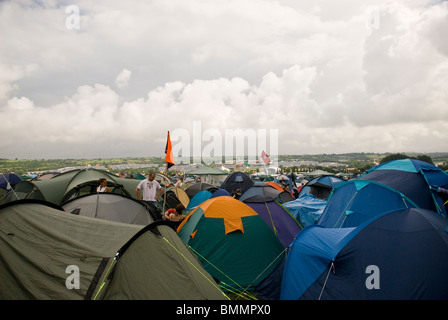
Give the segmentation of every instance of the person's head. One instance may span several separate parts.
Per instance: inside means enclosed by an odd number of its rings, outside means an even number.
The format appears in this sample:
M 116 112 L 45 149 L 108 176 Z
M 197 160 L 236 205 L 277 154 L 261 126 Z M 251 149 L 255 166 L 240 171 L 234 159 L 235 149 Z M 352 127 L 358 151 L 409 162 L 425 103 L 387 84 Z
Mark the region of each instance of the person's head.
M 105 187 L 103 186 L 107 186 L 107 179 L 105 178 L 100 178 L 97 182 L 100 186 Z
M 155 173 L 154 172 L 150 172 L 148 176 L 148 179 L 149 181 L 153 181 L 155 177 Z
M 185 209 L 184 205 L 182 204 L 178 204 L 175 208 L 175 209 L 178 214 L 182 214 Z

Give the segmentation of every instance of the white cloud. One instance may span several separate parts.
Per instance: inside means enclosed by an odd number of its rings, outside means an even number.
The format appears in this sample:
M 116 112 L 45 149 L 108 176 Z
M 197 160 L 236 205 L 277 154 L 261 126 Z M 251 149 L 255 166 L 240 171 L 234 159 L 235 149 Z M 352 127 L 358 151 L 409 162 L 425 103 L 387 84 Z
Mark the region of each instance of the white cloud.
M 118 88 L 124 88 L 128 86 L 129 81 L 131 77 L 132 72 L 125 68 L 119 73 L 115 80 L 115 83 Z
M 0 4 L 0 29 L 4 30 L 0 44 L 0 118 L 12 120 L 0 127 L 0 135 L 9 138 L 0 140 L 0 157 L 59 157 L 135 155 L 158 155 L 163 153 L 166 131 L 181 128 L 191 130 L 192 121 L 200 120 L 204 129 L 266 128 L 279 129 L 280 153 L 314 153 L 355 151 L 446 151 L 448 108 L 448 42 L 445 36 L 448 13 L 448 2 L 430 3 L 424 0 L 387 2 L 377 1 L 380 17 L 379 30 L 366 28 L 368 2 L 353 0 L 339 2 L 325 1 L 229 1 L 177 0 L 148 2 L 78 1 L 81 17 L 79 31 L 65 28 L 66 8 L 55 2 L 38 5 L 25 0 L 19 2 L 7 1 Z M 27 130 L 15 130 L 16 123 L 27 123 Z

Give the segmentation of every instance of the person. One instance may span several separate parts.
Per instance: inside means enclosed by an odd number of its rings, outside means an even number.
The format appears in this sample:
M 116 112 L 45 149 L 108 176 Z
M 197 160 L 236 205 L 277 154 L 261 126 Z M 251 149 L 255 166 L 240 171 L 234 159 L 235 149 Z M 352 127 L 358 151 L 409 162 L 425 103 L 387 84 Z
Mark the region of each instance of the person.
M 233 198 L 237 199 L 237 200 L 241 197 L 242 193 L 241 195 L 241 189 L 239 188 L 237 188 L 235 193 L 233 194 Z
M 166 211 L 164 215 L 167 220 L 178 222 L 182 221 L 185 217 L 182 212 L 186 209 L 185 208 L 183 204 L 178 204 L 175 208 L 171 208 Z
M 158 182 L 154 180 L 155 178 L 155 174 L 154 172 L 150 172 L 147 179 L 142 180 L 135 189 L 138 199 L 147 202 L 155 203 L 162 193 L 164 191 Z M 141 194 L 140 194 L 140 190 L 142 190 L 143 197 Z
M 185 178 L 181 177 L 180 177 L 178 181 L 176 182 L 175 187 L 180 188 L 183 184 L 183 179 Z
M 100 185 L 97 188 L 97 192 L 111 192 L 110 188 L 107 186 L 107 182 L 108 182 L 106 178 L 101 178 L 96 182 Z

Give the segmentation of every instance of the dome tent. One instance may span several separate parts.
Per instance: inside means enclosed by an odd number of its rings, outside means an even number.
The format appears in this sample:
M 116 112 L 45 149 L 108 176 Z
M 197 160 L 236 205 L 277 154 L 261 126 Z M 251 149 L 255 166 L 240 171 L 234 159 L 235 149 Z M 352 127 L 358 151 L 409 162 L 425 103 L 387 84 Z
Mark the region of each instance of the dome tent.
M 264 279 L 269 275 L 282 260 L 285 254 L 284 248 L 272 231 L 258 214 L 244 203 L 231 197 L 224 196 L 209 199 L 201 204 L 187 216 L 178 228 L 178 235 L 192 250 L 197 256 L 203 266 L 213 277 L 219 281 L 219 285 L 225 290 L 241 292 L 247 289 L 252 290 Z
M 221 185 L 220 188 L 224 189 L 229 192 L 229 193 L 232 197 L 237 191 L 239 189 L 241 194 L 242 194 L 250 187 L 254 184 L 254 183 L 247 174 L 246 174 L 242 172 L 234 172 L 227 177 Z
M 149 206 L 140 201 L 117 194 L 111 193 L 98 193 L 96 194 L 89 194 L 68 201 L 68 202 L 61 204 L 65 211 L 75 215 L 86 216 L 125 223 L 144 225 L 147 225 L 159 219 L 160 213 L 155 214 L 150 210 Z
M 448 299 L 448 276 L 446 272 L 448 268 L 448 221 L 432 211 L 418 208 L 410 208 L 380 214 L 354 228 L 327 228 L 317 225 L 312 225 L 300 232 L 292 245 L 285 264 L 281 294 L 281 299 L 291 300 L 300 299 L 351 299 L 362 300 L 369 299 L 378 300 L 391 299 L 395 300 L 426 299 Z
M 301 189 L 299 193 L 298 198 L 306 194 L 312 194 L 315 198 L 323 200 L 327 200 L 333 188 L 338 184 L 345 181 L 338 177 L 325 175 L 327 176 L 320 176 L 313 179 L 305 184 Z
M 350 180 L 335 187 L 332 192 L 324 209 L 318 221 L 319 225 L 330 228 L 342 228 L 355 227 L 364 221 L 370 218 L 388 211 L 402 209 L 419 207 L 413 201 L 401 193 L 385 185 L 373 181 L 363 180 Z
M 277 201 L 277 197 L 281 192 L 264 183 L 256 183 L 242 194 L 239 200 L 242 201 L 260 215 L 260 216 L 274 232 L 285 248 L 287 248 L 298 232 L 302 229 L 298 221 L 290 214 L 288 210 Z
M 442 200 L 436 191 L 439 186 L 448 190 L 448 174 L 439 168 L 433 165 L 423 161 L 411 159 L 401 159 L 399 160 L 394 160 L 384 163 L 372 168 L 364 175 L 359 180 L 365 180 L 376 181 L 395 189 L 408 197 L 413 201 L 421 208 L 435 211 L 443 216 L 447 217 L 447 213 Z

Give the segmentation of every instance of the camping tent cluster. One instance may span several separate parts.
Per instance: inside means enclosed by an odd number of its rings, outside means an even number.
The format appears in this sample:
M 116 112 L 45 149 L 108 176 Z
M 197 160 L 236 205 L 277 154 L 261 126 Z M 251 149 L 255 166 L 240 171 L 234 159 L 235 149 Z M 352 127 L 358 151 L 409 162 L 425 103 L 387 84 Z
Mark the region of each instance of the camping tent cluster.
M 157 204 L 151 205 L 136 199 L 135 189 L 140 180 L 120 178 L 103 170 L 87 169 L 70 171 L 39 180 L 19 181 L 9 190 L 0 206 L 0 275 L 2 286 L 0 298 L 7 299 L 226 299 L 229 292 L 247 298 L 271 296 L 270 291 L 276 291 L 278 298 L 281 278 L 267 281 L 284 263 L 286 248 L 300 229 L 299 225 L 280 204 L 280 191 L 270 186 L 256 187 L 244 173 L 234 173 L 220 187 L 200 182 L 184 188 L 167 188 Z M 181 202 L 190 213 L 180 226 L 162 219 L 161 208 L 173 208 Z M 246 201 L 240 201 L 231 196 L 236 192 L 235 185 L 243 191 L 247 189 L 263 190 L 258 197 L 245 197 Z M 96 193 L 99 178 L 107 178 L 111 193 Z M 264 209 L 250 207 L 261 203 Z M 276 284 L 276 289 L 266 283 Z
M 301 231 L 291 245 L 285 265 L 281 291 L 281 299 L 448 299 L 448 276 L 445 271 L 448 266 L 448 222 L 446 209 L 443 205 L 443 193 L 437 192 L 448 188 L 448 174 L 433 165 L 417 160 L 404 159 L 388 162 L 373 168 L 358 180 L 351 180 L 337 185 L 333 188 L 326 205 L 317 223 L 309 226 Z
M 443 191 L 448 188 L 448 174 L 434 166 L 407 158 L 375 167 L 358 180 L 343 181 L 335 177 L 322 177 L 312 180 L 297 200 L 275 183 L 253 182 L 245 173 L 237 172 L 228 175 L 220 185 L 204 183 L 187 184 L 181 188 L 167 188 L 162 201 L 153 206 L 135 199 L 134 192 L 138 180 L 118 178 L 100 170 L 80 170 L 54 176 L 47 180 L 18 182 L 0 207 L 0 299 L 225 299 L 231 297 L 252 299 L 448 299 L 448 277 L 445 272 L 448 265 L 448 221 Z M 160 209 L 173 208 L 181 202 L 185 207 L 185 218 L 179 223 L 163 220 Z M 319 201 L 319 213 L 307 214 L 294 212 L 304 199 Z M 98 177 L 108 178 L 111 193 L 102 194 L 94 192 Z

